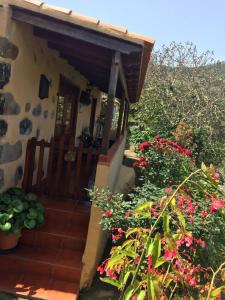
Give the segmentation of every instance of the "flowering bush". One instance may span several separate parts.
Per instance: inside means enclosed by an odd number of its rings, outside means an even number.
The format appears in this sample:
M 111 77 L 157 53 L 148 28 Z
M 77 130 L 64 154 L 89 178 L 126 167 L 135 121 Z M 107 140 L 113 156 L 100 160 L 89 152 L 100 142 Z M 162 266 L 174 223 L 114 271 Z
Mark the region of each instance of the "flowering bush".
M 134 164 L 140 167 L 143 169 L 143 179 L 148 180 L 155 184 L 156 186 L 161 187 L 170 186 L 179 182 L 194 168 L 194 164 L 191 158 L 191 154 L 190 150 L 181 146 L 173 141 L 164 139 L 160 136 L 156 136 L 153 141 L 149 142 L 149 141 L 141 143 L 139 146 L 139 161 Z
M 112 248 L 110 257 L 99 266 L 98 270 L 103 277 L 102 280 L 117 287 L 121 292 L 121 299 L 125 300 L 158 299 L 199 299 L 203 300 L 221 299 L 225 286 L 218 283 L 218 277 L 223 281 L 225 270 L 225 263 L 221 264 L 215 273 L 197 261 L 200 250 L 208 247 L 204 231 L 215 219 L 218 214 L 224 214 L 225 201 L 222 193 L 218 188 L 218 176 L 213 168 L 207 168 L 204 164 L 201 170 L 196 170 L 184 179 L 182 183 L 167 189 L 164 196 L 157 201 L 148 201 L 140 205 L 135 209 L 123 215 L 124 220 L 131 215 L 139 220 L 144 220 L 148 222 L 148 226 L 131 228 L 126 230 L 121 227 L 113 228 L 114 232 L 112 238 L 116 240 L 122 240 L 121 244 Z M 104 219 L 111 219 L 115 213 L 113 208 L 107 208 L 104 214 Z M 203 225 L 197 230 L 195 226 L 196 221 Z M 200 194 L 203 198 L 202 201 L 198 201 Z M 216 255 L 223 256 L 225 252 Z M 196 219 L 194 223 L 192 218 Z

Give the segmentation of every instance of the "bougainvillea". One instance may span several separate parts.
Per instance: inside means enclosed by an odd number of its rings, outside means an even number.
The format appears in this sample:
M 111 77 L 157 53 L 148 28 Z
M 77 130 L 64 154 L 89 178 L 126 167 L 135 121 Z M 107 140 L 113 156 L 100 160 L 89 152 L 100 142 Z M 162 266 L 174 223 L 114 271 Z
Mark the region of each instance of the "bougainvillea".
M 186 177 L 181 184 L 166 188 L 164 196 L 157 201 L 148 201 L 140 205 L 132 211 L 127 212 L 123 217 L 128 219 L 131 213 L 135 218 L 147 220 L 149 226 L 141 227 L 135 227 L 124 231 L 122 227 L 112 228 L 112 239 L 121 243 L 112 248 L 110 257 L 99 266 L 98 270 L 102 276 L 102 280 L 117 287 L 121 292 L 121 299 L 125 300 L 158 299 L 184 299 L 219 300 L 225 288 L 218 280 L 218 276 L 222 281 L 225 268 L 225 263 L 221 264 L 216 272 L 209 269 L 198 261 L 198 253 L 209 246 L 204 238 L 205 233 L 204 229 L 208 227 L 218 214 L 224 214 L 225 203 L 223 194 L 219 189 L 214 167 L 208 168 L 203 164 L 202 169 L 196 170 Z M 103 218 L 108 219 L 112 218 L 113 210 L 109 215 L 106 210 L 103 214 Z M 185 154 L 182 150 L 182 155 L 190 155 Z M 223 252 L 216 255 L 223 255 Z M 202 197 L 202 201 L 198 200 Z

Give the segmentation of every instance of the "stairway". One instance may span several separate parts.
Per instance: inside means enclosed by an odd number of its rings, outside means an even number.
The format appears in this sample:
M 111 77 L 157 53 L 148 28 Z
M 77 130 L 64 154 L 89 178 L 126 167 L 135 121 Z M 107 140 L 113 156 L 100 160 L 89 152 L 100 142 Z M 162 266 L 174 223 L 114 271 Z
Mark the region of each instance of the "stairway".
M 73 300 L 77 299 L 79 288 L 79 284 L 82 266 L 82 257 L 85 245 L 88 227 L 90 210 L 90 204 L 86 202 L 77 202 L 66 200 L 53 200 L 41 199 L 40 202 L 45 206 L 46 212 L 46 220 L 43 226 L 34 230 L 24 230 L 18 247 L 15 252 L 7 255 L 0 255 L 0 290 L 6 292 L 47 300 Z

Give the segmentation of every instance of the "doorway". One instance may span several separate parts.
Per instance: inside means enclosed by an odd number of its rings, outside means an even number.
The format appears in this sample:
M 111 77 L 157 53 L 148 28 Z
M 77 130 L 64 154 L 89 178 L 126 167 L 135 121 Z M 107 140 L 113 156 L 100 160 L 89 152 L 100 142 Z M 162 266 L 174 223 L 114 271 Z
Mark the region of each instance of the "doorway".
M 63 135 L 67 141 L 71 137 L 75 137 L 77 120 L 78 105 L 80 94 L 80 89 L 71 83 L 69 80 L 62 76 L 60 76 L 60 81 L 58 97 L 57 103 L 56 118 L 55 128 L 54 135 L 55 138 L 59 138 Z

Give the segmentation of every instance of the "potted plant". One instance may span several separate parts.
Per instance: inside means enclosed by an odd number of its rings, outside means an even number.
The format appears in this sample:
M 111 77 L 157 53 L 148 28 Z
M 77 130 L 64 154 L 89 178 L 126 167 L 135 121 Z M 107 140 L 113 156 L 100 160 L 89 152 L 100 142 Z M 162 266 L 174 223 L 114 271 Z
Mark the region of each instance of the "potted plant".
M 44 207 L 37 202 L 37 196 L 31 193 L 25 194 L 21 188 L 14 187 L 1 194 L 0 195 L 0 251 L 6 251 L 14 249 L 17 245 L 23 228 L 32 229 L 44 223 Z

